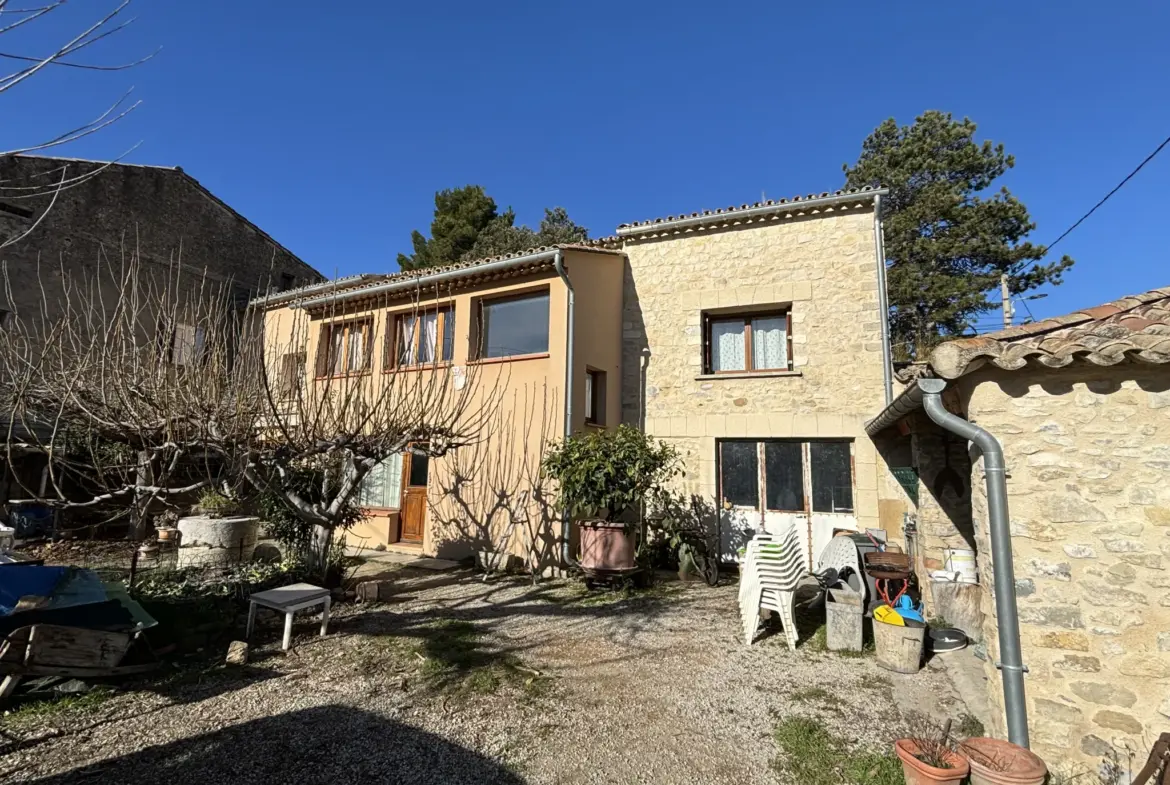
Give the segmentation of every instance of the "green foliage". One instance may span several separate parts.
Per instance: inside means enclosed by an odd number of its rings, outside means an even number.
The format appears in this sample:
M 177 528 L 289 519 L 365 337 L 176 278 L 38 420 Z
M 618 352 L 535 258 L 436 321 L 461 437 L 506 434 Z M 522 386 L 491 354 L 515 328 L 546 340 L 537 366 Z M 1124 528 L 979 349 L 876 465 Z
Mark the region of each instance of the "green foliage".
M 681 474 L 679 453 L 674 448 L 661 441 L 655 443 L 639 430 L 626 424 L 615 429 L 576 434 L 551 448 L 542 461 L 543 472 L 557 481 L 559 504 L 567 509 L 572 516 L 580 518 L 599 518 L 610 521 L 619 520 L 626 511 L 635 508 L 653 492 L 661 490 L 667 481 Z
M 648 549 L 654 553 L 661 543 L 670 555 L 664 560 L 659 551 L 651 557 L 651 565 L 656 567 L 677 566 L 689 563 L 696 568 L 705 559 L 714 558 L 713 549 L 717 532 L 718 516 L 714 506 L 697 496 L 687 497 L 671 489 L 651 489 L 647 503 Z
M 103 705 L 115 695 L 114 690 L 106 686 L 97 686 L 83 693 L 59 695 L 48 693 L 43 696 L 30 696 L 21 703 L 18 708 L 4 713 L 0 727 L 9 726 L 19 727 L 44 721 L 60 722 L 67 719 L 75 721 L 81 716 L 92 712 Z
M 587 230 L 573 222 L 562 207 L 547 209 L 539 227 L 535 230 L 523 225 L 515 226 L 515 214 L 510 208 L 501 215 L 494 200 L 479 185 L 469 185 L 462 188 L 439 191 L 435 196 L 435 210 L 429 239 L 417 230 L 412 233 L 413 255 L 398 254 L 398 263 L 403 270 L 411 270 L 500 255 L 510 254 L 540 246 L 584 241 L 588 236 Z
M 777 768 L 788 775 L 790 780 L 805 785 L 904 785 L 901 762 L 891 753 L 882 754 L 869 751 L 851 751 L 843 741 L 835 737 L 817 720 L 805 717 L 789 717 L 778 723 L 774 735 L 781 754 L 776 763 Z
M 956 122 L 949 113 L 928 110 L 911 125 L 899 127 L 893 118 L 882 123 L 863 143 L 861 156 L 854 166 L 844 166 L 847 188 L 882 184 L 890 189 L 883 212 L 890 306 L 891 338 L 896 359 L 923 359 L 930 348 L 948 337 L 969 333 L 977 317 L 1000 306 L 998 295 L 989 299 L 989 292 L 998 292 L 1000 274 L 1008 274 L 1012 293 L 1028 292 L 1044 284 L 1060 284 L 1062 273 L 1074 263 L 1067 255 L 1057 262 L 1026 267 L 1045 256 L 1047 249 L 1023 240 L 1035 227 L 1024 204 L 1004 188 L 982 196 L 1015 162 L 1002 145 L 974 141 L 976 125 L 968 119 Z
M 283 545 L 288 552 L 303 553 L 308 551 L 314 526 L 298 516 L 286 496 L 286 492 L 278 488 L 268 487 L 259 492 L 257 502 L 267 534 Z M 310 503 L 322 503 L 325 499 L 325 490 L 332 494 L 337 486 L 323 486 L 326 471 L 318 466 L 291 467 L 286 477 L 285 484 L 287 491 L 295 492 L 300 498 Z M 344 506 L 336 528 L 347 530 L 363 519 L 364 514 L 356 503 L 356 493 Z M 330 477 L 338 477 L 339 472 L 330 472 Z
M 173 570 L 156 570 L 138 579 L 131 592 L 135 599 L 148 602 L 180 601 L 216 598 L 246 599 L 249 594 L 306 579 L 310 573 L 304 559 L 293 557 L 278 563 L 254 562 L 240 565 L 224 573 L 213 573 L 198 567 Z
M 243 512 L 243 507 L 238 499 L 227 496 L 212 488 L 204 488 L 193 511 L 211 518 L 224 518 L 239 515 Z
M 960 717 L 955 730 L 956 734 L 962 738 L 975 738 L 985 736 L 985 728 L 981 720 L 969 713 L 964 713 Z

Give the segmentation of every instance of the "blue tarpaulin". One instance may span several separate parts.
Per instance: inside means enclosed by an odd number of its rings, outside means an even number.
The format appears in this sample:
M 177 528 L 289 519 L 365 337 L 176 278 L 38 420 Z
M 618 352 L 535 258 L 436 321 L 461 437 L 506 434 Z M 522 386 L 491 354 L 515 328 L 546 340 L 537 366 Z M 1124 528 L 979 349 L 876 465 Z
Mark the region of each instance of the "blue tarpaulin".
M 4 616 L 11 615 L 20 598 L 27 596 L 51 597 L 67 576 L 69 569 L 65 567 L 56 567 L 33 565 L 9 565 L 0 568 L 0 615 Z

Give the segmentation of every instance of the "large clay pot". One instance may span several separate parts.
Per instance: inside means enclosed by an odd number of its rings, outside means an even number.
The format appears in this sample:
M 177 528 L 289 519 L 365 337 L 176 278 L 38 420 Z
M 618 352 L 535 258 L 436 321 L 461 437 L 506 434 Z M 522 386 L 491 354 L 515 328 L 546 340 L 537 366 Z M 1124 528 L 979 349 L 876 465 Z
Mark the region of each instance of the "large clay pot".
M 217 567 L 233 565 L 251 560 L 258 540 L 259 519 L 254 517 L 211 518 L 203 516 L 193 516 L 179 519 L 177 526 L 180 535 L 177 566 L 181 568 L 195 566 Z
M 895 751 L 902 763 L 905 782 L 909 785 L 959 785 L 967 776 L 970 770 L 967 759 L 957 753 L 949 752 L 944 756 L 951 768 L 940 768 L 928 765 L 915 756 L 922 750 L 914 739 L 900 739 L 895 742 Z
M 580 564 L 583 569 L 601 571 L 621 571 L 632 570 L 636 567 L 634 535 L 621 523 L 598 520 L 591 520 L 580 523 Z
M 969 761 L 971 785 L 1043 785 L 1048 771 L 1043 760 L 1029 750 L 1004 740 L 981 737 L 969 739 L 960 745 L 959 752 Z

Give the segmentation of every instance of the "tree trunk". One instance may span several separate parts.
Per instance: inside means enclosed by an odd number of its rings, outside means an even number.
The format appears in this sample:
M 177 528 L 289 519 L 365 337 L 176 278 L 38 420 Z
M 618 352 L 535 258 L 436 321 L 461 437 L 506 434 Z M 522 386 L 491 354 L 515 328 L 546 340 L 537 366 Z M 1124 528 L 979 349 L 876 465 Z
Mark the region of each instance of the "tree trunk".
M 315 573 L 320 575 L 323 581 L 327 576 L 329 551 L 332 544 L 333 528 L 314 524 L 309 546 L 309 562 L 311 570 Z
M 142 495 L 136 488 L 133 497 L 131 538 L 136 542 L 144 541 L 148 533 L 151 518 L 146 509 L 147 503 L 143 501 Z M 138 488 L 152 484 L 153 480 L 152 454 L 147 451 L 139 451 L 138 456 L 138 463 L 135 482 Z

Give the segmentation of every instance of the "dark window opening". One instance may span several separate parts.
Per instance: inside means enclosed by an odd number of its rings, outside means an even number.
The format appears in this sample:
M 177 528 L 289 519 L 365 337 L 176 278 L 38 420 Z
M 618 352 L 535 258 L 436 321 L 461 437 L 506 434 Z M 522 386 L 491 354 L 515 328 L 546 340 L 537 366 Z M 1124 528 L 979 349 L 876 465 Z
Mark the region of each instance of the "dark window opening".
M 484 359 L 547 353 L 549 345 L 549 291 L 479 302 L 478 324 L 479 332 L 479 358 Z
M 720 445 L 720 484 L 723 501 L 734 506 L 759 508 L 759 468 L 757 442 L 724 441 Z
M 782 442 L 770 441 L 764 443 L 765 465 L 766 509 L 782 511 L 805 511 L 805 505 L 803 471 L 802 446 L 800 442 Z
M 585 421 L 591 425 L 605 425 L 605 404 L 606 374 L 600 371 L 588 369 L 585 376 Z
M 426 487 L 428 482 L 429 464 L 429 457 L 425 453 L 417 452 L 412 452 L 410 459 L 410 464 L 408 476 L 408 485 L 414 487 Z
M 852 469 L 849 442 L 810 442 L 810 456 L 812 488 L 812 510 L 819 512 L 853 512 L 854 508 L 852 481 Z
M 296 277 L 287 273 L 282 273 L 280 277 L 280 291 L 287 291 L 296 287 Z

